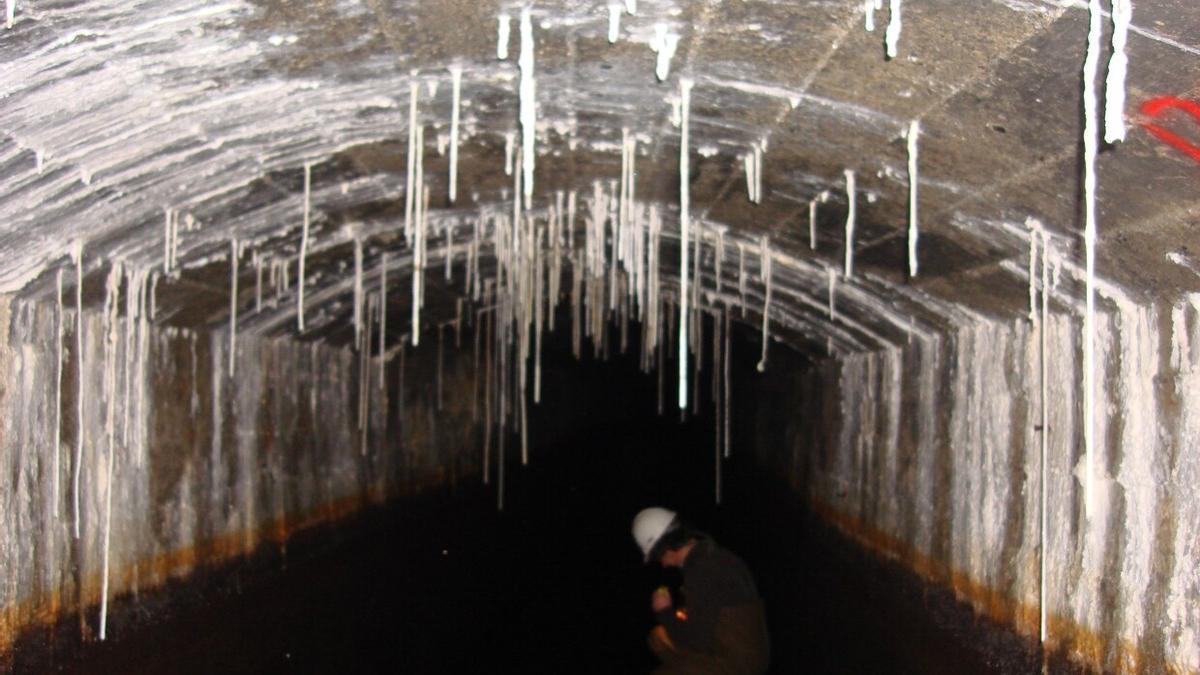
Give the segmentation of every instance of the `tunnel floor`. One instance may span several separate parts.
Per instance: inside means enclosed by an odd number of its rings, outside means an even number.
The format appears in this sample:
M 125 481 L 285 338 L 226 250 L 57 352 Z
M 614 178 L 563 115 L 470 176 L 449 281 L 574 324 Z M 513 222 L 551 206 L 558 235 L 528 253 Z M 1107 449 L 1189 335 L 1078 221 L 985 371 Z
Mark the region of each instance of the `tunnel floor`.
M 76 653 L 42 665 L 64 672 L 217 673 L 305 672 L 524 673 L 646 673 L 655 665 L 643 643 L 651 624 L 647 599 L 658 577 L 642 565 L 627 532 L 627 498 L 619 491 L 583 490 L 580 481 L 620 481 L 599 462 L 573 468 L 575 479 L 561 475 L 512 480 L 509 511 L 497 516 L 489 493 L 467 488 L 451 499 L 434 498 L 370 515 L 335 533 L 311 532 L 290 546 L 285 563 L 276 551 L 268 556 L 274 571 L 213 573 L 207 588 L 183 608 L 152 620 L 140 620 L 129 606 L 115 616 L 110 643 L 87 643 Z M 754 571 L 767 604 L 773 645 L 773 673 L 1035 673 L 1040 663 L 1016 636 L 978 623 L 969 611 L 884 564 L 867 558 L 841 538 L 777 503 L 779 496 L 760 484 L 739 489 L 735 480 L 726 507 L 699 514 L 720 540 L 743 555 Z M 606 449 L 592 448 L 598 461 Z
M 642 565 L 628 528 L 635 511 L 655 503 L 671 506 L 746 560 L 765 599 L 772 642 L 772 673 L 1031 673 L 1041 669 L 1041 659 L 1027 641 L 978 619 L 946 592 L 929 589 L 899 566 L 868 555 L 806 514 L 794 492 L 757 470 L 736 447 L 726 470 L 724 505 L 713 505 L 711 418 L 703 416 L 681 424 L 677 416 L 656 417 L 656 379 L 586 359 L 569 370 L 549 368 L 545 390 L 550 404 L 531 409 L 531 428 L 554 441 L 534 444 L 530 466 L 509 465 L 504 514 L 496 513 L 494 486 L 482 487 L 476 479 L 338 524 L 299 533 L 286 548 L 264 547 L 256 561 L 207 572 L 173 590 L 119 601 L 110 619 L 110 641 L 80 643 L 78 618 L 28 638 L 16 650 L 18 672 L 173 673 L 353 672 L 460 673 L 496 672 L 629 674 L 649 672 L 655 664 L 644 643 L 651 624 L 649 592 L 662 581 L 661 572 Z M 554 423 L 564 406 L 605 413 L 570 424 Z

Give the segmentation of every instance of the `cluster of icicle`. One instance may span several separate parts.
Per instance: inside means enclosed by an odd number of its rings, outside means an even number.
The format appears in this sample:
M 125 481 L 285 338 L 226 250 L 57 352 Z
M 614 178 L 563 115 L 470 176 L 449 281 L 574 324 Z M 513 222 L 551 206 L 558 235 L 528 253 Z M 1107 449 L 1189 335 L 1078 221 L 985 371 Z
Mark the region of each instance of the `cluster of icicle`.
M 487 208 L 455 218 L 430 219 L 431 189 L 425 173 L 425 125 L 422 119 L 419 73 L 413 72 L 409 87 L 403 235 L 407 256 L 380 252 L 369 270 L 366 233 L 352 227 L 344 233 L 353 244 L 353 327 L 360 364 L 358 421 L 365 455 L 373 396 L 386 396 L 383 363 L 398 357 L 402 397 L 406 344 L 417 347 L 425 330 L 437 330 L 437 400 L 440 408 L 445 330 L 452 327 L 457 346 L 465 328 L 474 328 L 475 384 L 471 410 L 484 429 L 483 482 L 497 481 L 497 508 L 504 506 L 505 444 L 510 434 L 520 434 L 520 463 L 529 462 L 527 402 L 541 402 L 541 356 L 545 332 L 554 331 L 560 305 L 567 301 L 573 354 L 582 358 L 586 337 L 596 357 L 627 351 L 631 329 L 639 331 L 640 365 L 645 372 L 658 371 L 659 414 L 664 412 L 666 360 L 678 360 L 677 405 L 684 416 L 701 405 L 700 375 L 709 343 L 716 439 L 716 498 L 721 501 L 721 461 L 729 456 L 731 310 L 748 313 L 746 254 L 757 255 L 762 304 L 749 309 L 760 312 L 762 345 L 757 370 L 767 368 L 776 256 L 769 237 L 735 242 L 720 225 L 692 221 L 690 209 L 690 112 L 693 80 L 680 77 L 676 112 L 680 130 L 679 233 L 666 232 L 661 206 L 637 199 L 638 136 L 629 128 L 622 129 L 620 177 L 593 182 L 589 194 L 556 190 L 546 205 L 534 203 L 537 122 L 534 23 L 528 6 L 519 12 L 519 110 L 516 129 L 505 134 L 505 175 L 512 177 L 511 209 Z M 105 284 L 104 326 L 107 333 L 103 382 L 109 402 L 125 396 L 123 424 L 115 420 L 115 405 L 106 409 L 107 476 L 112 477 L 118 427 L 127 436 L 130 415 L 139 416 L 143 383 L 149 325 L 154 318 L 157 280 L 180 275 L 180 235 L 202 227 L 191 215 L 169 207 L 164 212 L 161 269 L 132 269 L 113 263 Z M 239 310 L 244 314 L 240 264 L 248 252 L 254 276 L 253 312 L 289 307 L 293 299 L 298 331 L 314 329 L 306 319 L 307 258 L 312 247 L 312 173 L 315 161 L 303 164 L 303 201 L 296 257 L 277 257 L 233 236 L 228 242 L 229 282 L 228 377 L 235 377 Z M 1092 363 L 1096 125 L 1095 79 L 1099 56 L 1099 1 L 1093 0 L 1085 76 L 1085 175 L 1088 281 L 1085 352 L 1085 426 L 1088 452 L 1087 495 L 1091 494 Z M 1108 79 L 1105 138 L 1110 142 L 1123 138 L 1125 43 L 1131 11 L 1129 0 L 1114 0 L 1114 48 Z M 843 270 L 827 265 L 829 317 L 836 320 L 837 283 L 852 282 L 858 193 L 854 169 L 844 170 L 846 209 Z M 423 315 L 430 262 L 440 260 L 448 284 L 459 271 L 462 287 L 453 319 L 430 322 Z M 919 121 L 913 120 L 906 131 L 909 187 L 908 273 L 917 275 Z M 449 147 L 448 202 L 458 200 L 458 153 L 464 68 L 456 63 L 447 68 L 452 89 Z M 411 316 L 400 340 L 389 340 L 389 271 L 394 284 L 399 266 L 407 266 L 411 283 Z M 762 203 L 765 137 L 742 156 L 749 202 Z M 654 26 L 655 77 L 665 81 L 680 38 L 663 22 Z M 1036 320 L 1036 244 L 1042 243 L 1042 322 L 1046 312 L 1048 238 L 1039 224 L 1031 233 L 1030 312 Z M 901 0 L 891 0 L 886 53 L 894 59 L 901 30 Z M 609 42 L 619 39 L 621 14 L 637 15 L 636 0 L 609 6 Z M 85 439 L 76 438 L 72 489 L 76 537 L 79 532 L 79 470 Z M 663 239 L 678 247 L 678 281 L 663 282 Z M 64 269 L 57 273 L 59 388 L 62 382 Z M 817 247 L 818 208 L 833 197 L 825 190 L 808 202 L 810 248 Z M 512 17 L 498 16 L 496 58 L 508 59 Z M 99 635 L 105 637 L 107 606 L 107 554 L 110 496 L 106 496 L 104 590 Z M 83 245 L 76 246 L 73 259 L 76 307 L 82 307 Z M 83 314 L 76 311 L 76 368 L 83 373 Z M 708 245 L 714 271 L 708 288 L 700 271 L 703 245 Z M 874 30 L 874 11 L 882 9 L 882 0 L 863 0 L 868 30 Z M 736 277 L 725 272 L 727 251 L 738 253 Z M 76 415 L 82 420 L 87 399 L 80 390 Z M 120 297 L 125 297 L 125 328 L 121 328 Z M 379 394 L 370 386 L 377 367 Z M 10 25 L 16 3 L 8 0 Z

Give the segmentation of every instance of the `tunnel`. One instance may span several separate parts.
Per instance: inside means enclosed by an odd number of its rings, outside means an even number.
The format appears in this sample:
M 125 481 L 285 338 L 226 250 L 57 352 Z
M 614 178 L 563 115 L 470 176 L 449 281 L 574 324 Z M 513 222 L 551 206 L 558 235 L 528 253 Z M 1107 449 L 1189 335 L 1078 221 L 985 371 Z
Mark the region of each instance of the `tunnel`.
M 1200 673 L 1200 507 L 1188 496 L 1200 481 L 1200 10 L 1191 0 L 250 0 L 6 0 L 0 46 L 0 467 L 0 667 L 13 672 L 650 672 L 651 591 L 679 576 L 644 561 L 629 529 L 640 508 L 666 506 L 744 561 L 763 600 L 773 673 Z

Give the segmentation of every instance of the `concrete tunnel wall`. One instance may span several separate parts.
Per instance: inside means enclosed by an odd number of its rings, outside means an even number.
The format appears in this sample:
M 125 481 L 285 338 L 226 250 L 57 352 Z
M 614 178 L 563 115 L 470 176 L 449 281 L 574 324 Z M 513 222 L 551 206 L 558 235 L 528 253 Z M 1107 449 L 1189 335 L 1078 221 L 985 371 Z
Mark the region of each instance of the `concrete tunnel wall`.
M 154 588 L 198 569 L 254 554 L 262 544 L 283 545 L 295 531 L 479 474 L 476 431 L 469 395 L 475 382 L 466 363 L 451 361 L 441 374 L 447 394 L 440 406 L 433 388 L 436 358 L 421 352 L 406 365 L 404 400 L 397 400 L 400 361 L 387 362 L 385 387 L 380 388 L 378 358 L 365 363 L 352 350 L 279 338 L 244 337 L 237 346 L 236 377 L 229 370 L 227 334 L 154 326 L 143 320 L 128 322 L 85 310 L 83 383 L 80 390 L 73 310 L 65 311 L 61 438 L 55 438 L 56 307 L 5 299 L 0 312 L 2 323 L 0 408 L 5 422 L 0 439 L 0 464 L 7 468 L 0 496 L 0 654 L 24 631 L 81 612 L 86 632 L 93 637 L 101 624 L 97 614 L 103 600 Z M 82 459 L 78 464 L 79 537 L 74 534 L 76 433 L 82 433 Z M 369 419 L 360 427 L 361 367 L 368 367 Z M 83 426 L 76 413 L 83 390 Z
M 1045 476 L 1046 511 L 1044 591 L 1048 646 L 1065 650 L 1075 662 L 1108 672 L 1189 673 L 1199 668 L 1200 512 L 1192 495 L 1200 475 L 1200 404 L 1200 304 L 1193 298 L 1178 304 L 1120 305 L 1100 323 L 1100 427 L 1093 516 L 1084 512 L 1084 459 L 1080 431 L 1079 318 L 1053 313 L 1046 325 L 1046 425 L 1042 425 L 1040 325 L 1026 320 L 982 320 L 945 333 L 913 336 L 908 344 L 829 359 L 801 375 L 777 370 L 767 385 L 775 395 L 756 397 L 767 404 L 755 416 L 757 460 L 793 483 L 819 514 L 871 550 L 899 560 L 932 583 L 947 586 L 977 610 L 1037 640 L 1042 606 L 1041 429 L 1048 429 Z

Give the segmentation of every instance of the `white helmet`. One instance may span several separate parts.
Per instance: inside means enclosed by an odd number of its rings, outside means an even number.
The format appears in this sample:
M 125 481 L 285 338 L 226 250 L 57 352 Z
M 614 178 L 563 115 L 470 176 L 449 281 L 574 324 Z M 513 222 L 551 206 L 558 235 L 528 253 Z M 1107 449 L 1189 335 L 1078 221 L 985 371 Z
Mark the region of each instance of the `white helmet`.
M 644 561 L 649 562 L 651 552 L 662 537 L 676 521 L 676 512 L 660 507 L 649 507 L 641 511 L 635 516 L 632 526 L 632 535 L 644 554 Z

